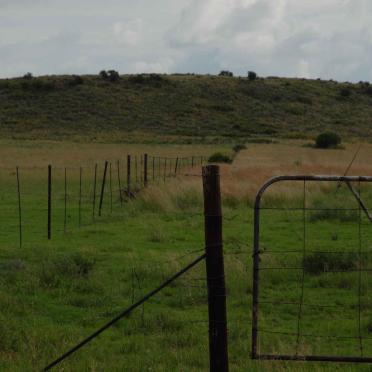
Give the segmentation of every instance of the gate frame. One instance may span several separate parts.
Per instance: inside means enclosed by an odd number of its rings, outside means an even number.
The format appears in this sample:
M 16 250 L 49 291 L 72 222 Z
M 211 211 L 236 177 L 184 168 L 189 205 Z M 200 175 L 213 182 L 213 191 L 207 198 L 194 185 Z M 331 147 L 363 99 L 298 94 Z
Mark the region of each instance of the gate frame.
M 320 175 L 283 175 L 271 178 L 263 184 L 257 193 L 254 206 L 254 232 L 253 237 L 254 241 L 253 254 L 253 280 L 252 303 L 252 315 L 251 358 L 261 360 L 281 360 L 304 361 L 354 362 L 355 363 L 372 363 L 372 357 L 354 357 L 332 356 L 310 355 L 303 355 L 261 354 L 257 351 L 258 341 L 258 311 L 259 283 L 260 227 L 260 210 L 261 200 L 264 193 L 272 184 L 282 181 L 313 181 L 346 183 L 349 188 L 351 187 L 350 182 L 372 182 L 372 176 L 342 176 Z M 368 216 L 368 211 L 359 197 L 351 190 L 351 191 L 361 207 Z

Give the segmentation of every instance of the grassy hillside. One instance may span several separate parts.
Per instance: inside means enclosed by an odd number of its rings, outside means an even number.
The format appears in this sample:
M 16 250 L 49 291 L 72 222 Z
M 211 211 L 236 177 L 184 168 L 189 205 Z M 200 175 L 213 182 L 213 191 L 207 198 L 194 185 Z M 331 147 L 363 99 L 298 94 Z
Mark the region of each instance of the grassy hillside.
M 0 80 L 0 135 L 9 138 L 85 139 L 99 141 L 134 141 L 149 142 L 153 141 L 212 142 L 232 142 L 242 138 L 251 139 L 265 137 L 308 137 L 326 129 L 332 129 L 348 136 L 367 136 L 372 114 L 372 87 L 367 83 L 352 84 L 318 80 L 269 78 L 252 81 L 242 78 L 190 75 L 137 75 L 120 77 L 119 81 L 111 82 L 96 76 L 82 76 L 82 80 L 72 76 L 52 76 L 27 79 L 23 78 Z

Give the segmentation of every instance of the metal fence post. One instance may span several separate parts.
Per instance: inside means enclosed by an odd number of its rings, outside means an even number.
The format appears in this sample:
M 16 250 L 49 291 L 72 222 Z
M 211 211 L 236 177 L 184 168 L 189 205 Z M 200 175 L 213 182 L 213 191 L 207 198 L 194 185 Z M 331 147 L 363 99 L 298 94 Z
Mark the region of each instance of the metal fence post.
M 148 154 L 146 154 L 148 153 L 144 154 L 144 161 L 143 165 L 144 169 L 144 187 L 147 187 L 148 185 Z
M 206 263 L 208 294 L 209 330 L 210 371 L 217 372 L 228 372 L 227 326 L 226 305 L 226 295 L 224 269 L 223 249 L 222 242 L 222 218 L 221 205 L 220 182 L 219 167 L 215 165 L 209 165 L 202 168 L 203 180 L 205 227 Z
M 100 199 L 99 210 L 99 214 L 97 215 L 101 216 L 103 201 L 105 185 L 106 181 L 106 177 L 108 165 L 108 161 L 105 161 L 104 171 L 102 183 L 101 190 Z
M 47 232 L 48 240 L 52 239 L 51 238 L 51 222 L 52 224 L 51 217 L 52 201 L 51 197 L 52 187 L 52 172 L 51 165 L 48 165 L 48 215 Z
M 129 199 L 131 196 L 131 155 L 127 155 L 127 193 Z

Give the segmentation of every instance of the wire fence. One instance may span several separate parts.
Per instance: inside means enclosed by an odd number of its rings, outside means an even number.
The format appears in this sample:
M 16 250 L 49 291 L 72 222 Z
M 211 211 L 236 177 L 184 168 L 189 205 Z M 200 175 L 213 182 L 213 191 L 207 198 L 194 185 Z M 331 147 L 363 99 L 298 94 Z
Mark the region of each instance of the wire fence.
M 125 205 L 129 200 L 134 198 L 148 185 L 162 184 L 173 178 L 181 175 L 185 170 L 199 167 L 207 160 L 202 156 L 178 157 L 163 157 L 144 155 L 126 155 L 125 159 L 92 164 L 91 166 L 55 167 L 51 165 L 47 167 L 30 167 L 0 168 L 0 178 L 1 182 L 0 201 L 2 208 L 2 224 L 0 224 L 0 238 L 10 244 L 16 244 L 21 247 L 27 242 L 39 241 L 43 238 L 47 239 L 60 238 L 71 230 L 92 224 L 103 217 L 115 216 L 125 210 Z

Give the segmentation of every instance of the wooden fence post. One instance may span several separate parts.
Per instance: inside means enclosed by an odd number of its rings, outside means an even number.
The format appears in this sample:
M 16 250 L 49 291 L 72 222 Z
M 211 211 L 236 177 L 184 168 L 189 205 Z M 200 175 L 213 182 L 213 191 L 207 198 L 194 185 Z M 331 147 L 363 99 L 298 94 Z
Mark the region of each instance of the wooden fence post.
M 144 160 L 143 165 L 144 177 L 143 182 L 144 180 L 144 187 L 147 187 L 148 185 L 148 153 L 144 154 Z
M 52 203 L 52 199 L 51 195 L 52 189 L 52 170 L 51 165 L 48 165 L 48 215 L 47 232 L 48 240 L 52 239 L 51 238 L 51 226 L 52 220 L 51 222 Z
M 214 372 L 228 372 L 227 324 L 226 307 L 226 295 L 224 269 L 223 249 L 222 242 L 222 219 L 219 169 L 218 165 L 209 165 L 202 168 L 203 180 L 204 206 L 205 224 L 205 237 L 206 263 L 208 294 L 209 330 L 210 370 Z
M 99 214 L 97 215 L 101 216 L 102 210 L 103 201 L 105 185 L 106 181 L 106 177 L 108 165 L 108 161 L 105 161 L 104 172 L 102 182 L 100 198 L 99 210 Z
M 131 196 L 131 155 L 127 155 L 127 190 L 128 198 L 132 197 Z

